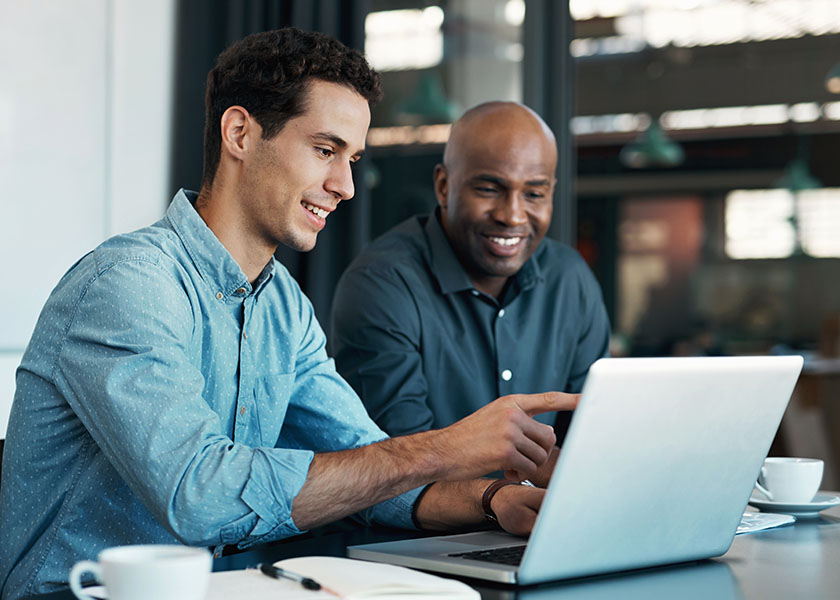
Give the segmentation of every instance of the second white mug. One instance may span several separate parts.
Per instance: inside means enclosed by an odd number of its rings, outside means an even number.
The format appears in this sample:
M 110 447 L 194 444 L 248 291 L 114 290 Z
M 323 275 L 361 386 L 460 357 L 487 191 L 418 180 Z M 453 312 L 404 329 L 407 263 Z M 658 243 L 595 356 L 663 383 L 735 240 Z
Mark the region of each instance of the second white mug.
M 807 503 L 812 500 L 819 488 L 823 474 L 823 461 L 818 459 L 785 457 L 770 457 L 765 460 L 761 470 L 756 487 L 769 501 L 784 503 Z

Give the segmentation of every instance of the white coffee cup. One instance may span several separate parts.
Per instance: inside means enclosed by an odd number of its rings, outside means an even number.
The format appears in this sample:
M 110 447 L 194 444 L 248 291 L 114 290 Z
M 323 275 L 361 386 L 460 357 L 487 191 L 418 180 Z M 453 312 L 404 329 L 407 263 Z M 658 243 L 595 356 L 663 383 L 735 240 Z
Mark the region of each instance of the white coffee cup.
M 97 561 L 80 561 L 73 566 L 69 575 L 69 584 L 75 596 L 81 600 L 96 600 L 85 594 L 81 584 L 82 575 L 89 572 L 106 588 L 109 600 L 205 600 L 211 564 L 211 555 L 206 549 L 174 545 L 135 545 L 107 548 L 98 555 Z
M 818 459 L 783 457 L 769 457 L 765 461 L 761 469 L 756 488 L 771 501 L 783 503 L 806 503 L 811 502 L 819 488 L 823 474 L 823 461 Z

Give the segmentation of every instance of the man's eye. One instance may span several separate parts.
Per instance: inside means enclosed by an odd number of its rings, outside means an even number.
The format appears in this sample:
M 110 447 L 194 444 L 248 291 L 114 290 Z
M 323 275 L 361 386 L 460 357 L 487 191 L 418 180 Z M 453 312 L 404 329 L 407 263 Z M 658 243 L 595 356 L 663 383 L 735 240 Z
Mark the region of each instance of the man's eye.
M 332 150 L 328 148 L 316 147 L 316 151 L 320 154 L 325 157 L 330 157 L 334 154 L 333 150 Z
M 484 194 L 491 194 L 496 192 L 495 188 L 491 187 L 478 187 L 474 188 L 476 192 Z

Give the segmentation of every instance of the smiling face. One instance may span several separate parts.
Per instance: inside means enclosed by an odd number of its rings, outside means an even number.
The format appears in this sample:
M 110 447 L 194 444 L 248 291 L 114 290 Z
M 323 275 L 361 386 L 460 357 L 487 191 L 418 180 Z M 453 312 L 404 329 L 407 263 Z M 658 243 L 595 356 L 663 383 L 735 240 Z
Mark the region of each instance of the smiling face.
M 491 103 L 469 111 L 453 127 L 444 157 L 444 163 L 435 169 L 435 186 L 444 231 L 459 260 L 478 290 L 498 297 L 509 277 L 515 275 L 540 244 L 550 224 L 557 155 L 554 138 L 547 126 L 529 109 L 515 103 Z
M 325 227 L 327 216 L 343 201 L 354 195 L 351 167 L 361 156 L 370 119 L 369 103 L 354 90 L 345 86 L 320 80 L 311 80 L 304 113 L 288 121 L 280 132 L 270 139 L 262 139 L 260 126 L 254 121 L 255 132 L 253 150 L 243 163 L 239 191 L 245 225 L 253 236 L 267 246 L 285 245 L 299 251 L 310 251 L 315 245 L 318 232 Z

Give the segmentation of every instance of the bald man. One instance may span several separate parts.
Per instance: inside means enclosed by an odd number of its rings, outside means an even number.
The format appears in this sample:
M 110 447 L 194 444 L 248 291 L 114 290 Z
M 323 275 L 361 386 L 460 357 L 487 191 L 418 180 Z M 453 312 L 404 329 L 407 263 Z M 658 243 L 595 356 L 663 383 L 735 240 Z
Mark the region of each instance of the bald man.
M 591 363 L 607 353 L 610 328 L 599 286 L 576 250 L 545 237 L 551 220 L 557 149 L 553 133 L 534 111 L 518 103 L 494 102 L 475 106 L 453 125 L 442 163 L 434 169 L 434 186 L 438 207 L 432 215 L 412 217 L 377 239 L 350 265 L 338 285 L 332 312 L 332 348 L 339 371 L 360 395 L 373 419 L 392 437 L 447 426 L 505 394 L 556 391 L 579 392 Z M 568 414 L 548 413 L 537 418 L 556 425 L 560 440 L 568 422 Z

